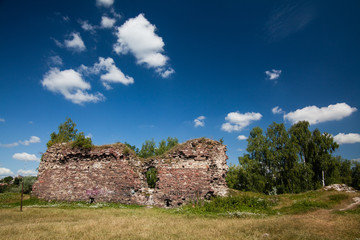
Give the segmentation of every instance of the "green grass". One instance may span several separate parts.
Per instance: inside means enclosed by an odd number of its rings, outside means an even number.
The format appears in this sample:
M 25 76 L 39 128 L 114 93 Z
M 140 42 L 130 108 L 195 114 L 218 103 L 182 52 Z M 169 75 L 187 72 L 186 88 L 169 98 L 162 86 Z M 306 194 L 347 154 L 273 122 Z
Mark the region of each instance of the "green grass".
M 329 200 L 335 203 L 340 203 L 340 202 L 349 198 L 349 196 L 345 194 L 332 194 L 334 195 L 330 195 L 328 196 Z
M 360 208 L 346 211 L 333 211 L 349 203 L 350 198 L 360 195 L 359 193 L 341 193 L 321 191 L 273 196 L 268 196 L 256 193 L 232 191 L 231 196 L 224 198 L 214 198 L 211 202 L 199 201 L 176 209 L 149 208 L 132 205 L 126 205 L 114 203 L 100 203 L 90 204 L 83 202 L 48 202 L 24 195 L 24 205 L 23 212 L 19 212 L 20 193 L 10 193 L 0 194 L 0 233 L 1 239 L 25 239 L 29 240 L 42 239 L 173 239 L 307 239 L 357 239 L 360 235 Z
M 91 209 L 104 208 L 121 208 L 119 209 L 126 208 L 131 209 L 142 208 L 143 206 L 132 204 L 134 205 L 129 205 L 117 203 L 92 203 L 92 204 L 85 202 L 80 201 L 76 202 L 51 201 L 43 200 L 24 194 L 23 207 L 40 208 L 53 208 L 72 209 L 76 209 L 87 208 Z M 20 207 L 20 193 L 4 193 L 0 195 L 0 208 L 9 208 Z

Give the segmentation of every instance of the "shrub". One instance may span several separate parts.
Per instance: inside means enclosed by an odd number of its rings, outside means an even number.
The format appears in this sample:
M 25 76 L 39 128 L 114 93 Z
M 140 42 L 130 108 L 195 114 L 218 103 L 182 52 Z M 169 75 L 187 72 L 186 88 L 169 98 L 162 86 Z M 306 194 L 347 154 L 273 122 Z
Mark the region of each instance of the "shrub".
M 77 134 L 75 139 L 72 143 L 72 147 L 75 148 L 87 149 L 87 150 L 91 149 L 93 145 L 92 142 L 91 138 L 85 137 L 84 133 L 83 132 L 79 132 L 81 133 Z

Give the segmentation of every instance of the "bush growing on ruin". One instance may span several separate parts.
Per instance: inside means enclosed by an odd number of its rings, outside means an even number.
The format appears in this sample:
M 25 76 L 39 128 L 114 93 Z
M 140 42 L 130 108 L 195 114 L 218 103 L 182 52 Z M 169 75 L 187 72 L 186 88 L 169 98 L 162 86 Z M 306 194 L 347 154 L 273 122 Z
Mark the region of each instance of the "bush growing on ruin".
M 65 122 L 59 125 L 58 129 L 58 133 L 53 132 L 50 136 L 52 138 L 47 142 L 47 147 L 51 147 L 54 144 L 59 143 L 63 143 L 72 142 L 72 147 L 76 147 L 84 149 L 90 149 L 93 145 L 92 146 L 92 141 L 90 137 L 85 137 L 85 136 L 83 132 L 77 133 L 78 131 L 76 128 L 76 123 L 73 122 L 70 118 L 66 118 Z
M 143 145 L 142 143 L 142 147 L 140 150 L 138 154 L 138 156 L 145 158 L 151 157 L 153 156 L 157 156 L 162 154 L 169 150 L 178 144 L 178 139 L 176 138 L 168 137 L 166 141 L 165 140 L 161 140 L 157 147 L 154 140 L 147 140 Z
M 79 132 L 81 133 L 77 134 L 75 139 L 72 143 L 72 147 L 75 148 L 87 149 L 91 149 L 93 145 L 92 142 L 91 138 L 85 136 L 83 132 Z

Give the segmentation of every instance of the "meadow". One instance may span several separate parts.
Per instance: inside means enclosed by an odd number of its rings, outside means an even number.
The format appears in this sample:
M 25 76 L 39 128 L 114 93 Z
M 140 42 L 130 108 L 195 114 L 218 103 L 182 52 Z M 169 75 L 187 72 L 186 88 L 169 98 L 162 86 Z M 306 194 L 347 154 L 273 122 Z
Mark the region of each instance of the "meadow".
M 270 196 L 255 193 L 232 191 L 231 197 L 224 199 L 215 199 L 210 202 L 195 202 L 181 208 L 169 209 L 153 208 L 112 203 L 100 203 L 90 204 L 82 202 L 71 203 L 57 202 L 47 202 L 25 195 L 23 213 L 19 209 L 19 193 L 6 193 L 0 194 L 0 233 L 1 239 L 140 239 L 354 239 L 360 239 L 360 207 L 344 211 L 339 211 L 352 203 L 354 197 L 360 197 L 360 193 L 341 193 L 333 191 L 312 191 L 299 194 L 289 194 Z

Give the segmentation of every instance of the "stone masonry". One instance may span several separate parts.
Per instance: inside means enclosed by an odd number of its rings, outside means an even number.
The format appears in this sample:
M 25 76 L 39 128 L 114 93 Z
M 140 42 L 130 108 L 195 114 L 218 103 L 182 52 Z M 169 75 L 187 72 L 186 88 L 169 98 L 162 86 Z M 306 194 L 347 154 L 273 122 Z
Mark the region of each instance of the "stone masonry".
M 43 156 L 39 168 L 38 179 L 33 188 L 33 194 L 42 199 L 49 200 L 74 201 L 119 202 L 129 204 L 152 205 L 162 207 L 174 207 L 201 199 L 209 199 L 212 195 L 223 196 L 227 194 L 227 187 L 225 178 L 228 167 L 226 163 L 227 158 L 226 151 L 226 146 L 216 141 L 203 138 L 188 141 L 178 145 L 161 156 L 144 159 L 140 158 L 122 143 L 95 147 L 90 150 L 73 149 L 67 144 L 58 144 L 49 148 Z M 146 179 L 146 172 L 151 168 L 155 168 L 157 172 L 157 180 L 155 188 L 149 188 Z

